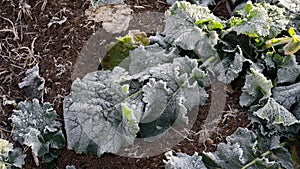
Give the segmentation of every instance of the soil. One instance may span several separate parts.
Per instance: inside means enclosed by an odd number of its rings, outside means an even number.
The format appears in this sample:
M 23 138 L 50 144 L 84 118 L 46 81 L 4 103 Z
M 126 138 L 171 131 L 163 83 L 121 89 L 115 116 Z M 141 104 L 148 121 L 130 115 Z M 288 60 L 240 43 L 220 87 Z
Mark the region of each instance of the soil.
M 64 96 L 68 95 L 72 82 L 71 75 L 79 52 L 92 34 L 101 27 L 101 23 L 92 22 L 87 20 L 84 14 L 85 10 L 89 7 L 89 1 L 84 1 L 62 0 L 58 3 L 54 1 L 14 0 L 10 0 L 0 2 L 0 30 L 5 30 L 0 32 L 0 96 L 17 102 L 33 99 L 25 97 L 24 91 L 18 87 L 18 83 L 20 83 L 25 76 L 25 71 L 38 63 L 40 70 L 40 75 L 46 80 L 45 87 L 44 101 L 52 103 L 59 116 L 59 120 L 63 123 L 62 103 Z M 240 86 L 228 86 L 226 94 L 226 108 L 223 113 L 222 119 L 218 126 L 216 131 L 203 143 L 198 142 L 199 137 L 198 133 L 203 125 L 210 108 L 210 98 L 207 102 L 199 111 L 197 119 L 188 137 L 173 148 L 174 152 L 183 152 L 189 154 L 194 154 L 195 152 L 214 151 L 218 143 L 225 141 L 226 136 L 230 135 L 239 127 L 249 127 L 249 122 L 246 113 L 239 111 L 238 100 L 240 93 Z M 105 154 L 100 158 L 92 155 L 76 154 L 75 152 L 64 147 L 61 151 L 60 155 L 56 162 L 59 168 L 64 168 L 68 165 L 73 165 L 77 168 L 154 168 L 163 168 L 163 164 L 164 154 L 153 157 L 140 159 L 122 157 L 112 154 Z M 154 12 L 165 12 L 170 6 L 163 0 L 125 0 L 125 3 L 131 5 L 134 12 L 150 11 Z M 0 137 L 12 141 L 10 131 L 11 131 L 9 118 L 14 107 L 11 105 L 6 105 L 0 104 Z M 231 1 L 221 0 L 216 3 L 217 5 L 209 8 L 216 14 L 223 17 L 228 18 L 234 6 Z M 26 151 L 27 155 L 25 168 L 49 168 L 46 163 L 37 167 L 34 162 L 30 151 Z M 53 16 L 60 17 L 67 16 L 67 21 L 61 25 L 55 24 L 49 27 L 47 25 Z M 209 93 L 212 90 L 207 89 Z

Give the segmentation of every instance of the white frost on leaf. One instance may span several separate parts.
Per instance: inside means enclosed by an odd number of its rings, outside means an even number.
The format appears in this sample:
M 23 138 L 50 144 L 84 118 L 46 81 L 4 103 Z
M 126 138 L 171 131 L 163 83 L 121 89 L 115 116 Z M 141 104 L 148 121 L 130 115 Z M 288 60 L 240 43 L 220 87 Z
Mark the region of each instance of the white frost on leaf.
M 262 119 L 267 120 L 268 124 L 274 125 L 277 124 L 281 124 L 284 126 L 290 126 L 294 124 L 300 123 L 300 122 L 294 115 L 281 105 L 278 103 L 272 98 L 270 98 L 264 106 L 258 110 L 253 113 L 255 115 Z
M 61 127 L 61 122 L 56 121 L 57 115 L 55 111 L 52 107 L 48 102 L 44 103 L 40 103 L 36 98 L 31 101 L 27 101 L 21 102 L 17 105 L 17 109 L 13 110 L 13 114 L 10 118 L 14 127 L 12 138 L 16 141 L 23 145 L 23 144 L 28 146 L 32 148 L 32 152 L 36 155 L 34 156 L 42 157 L 42 160 L 46 156 L 52 156 L 52 150 L 56 149 L 56 150 L 64 146 L 65 140 L 64 142 L 64 137 L 60 127 Z M 47 157 L 51 162 L 51 157 Z
M 41 77 L 40 78 L 39 71 L 39 66 L 37 65 L 33 67 L 32 68 L 27 70 L 25 74 L 26 74 L 26 76 L 22 81 L 22 82 L 18 84 L 19 86 L 19 88 L 23 88 L 25 89 L 25 93 L 27 97 L 39 98 L 43 98 L 44 87 L 45 83 L 45 79 Z
M 193 156 L 182 153 L 176 153 L 176 156 L 173 155 L 171 151 L 165 153 L 166 159 L 168 160 L 164 160 L 165 166 L 168 169 L 180 169 L 187 168 L 192 169 L 219 168 L 230 169 L 241 168 L 254 169 L 277 168 L 293 168 L 293 162 L 289 153 L 284 147 L 280 146 L 280 137 L 265 137 L 259 134 L 257 135 L 252 131 L 245 128 L 238 128 L 234 133 L 226 138 L 226 143 L 220 143 L 217 147 L 216 151 L 212 153 L 210 152 L 204 152 L 202 156 L 198 156 L 197 152 Z
M 300 82 L 287 86 L 281 86 L 275 87 L 272 89 L 273 97 L 275 100 L 287 109 L 290 110 L 290 109 L 296 102 L 300 103 Z M 295 112 L 299 115 L 297 116 L 300 116 L 300 112 Z
M 201 19 L 210 19 L 218 21 L 220 20 L 212 14 L 210 12 L 208 8 L 190 4 L 191 3 L 185 2 L 176 2 L 170 9 L 166 14 L 166 22 L 165 27 L 163 33 L 165 36 L 165 41 L 175 46 L 178 46 L 185 50 L 192 50 L 196 52 L 199 57 L 203 58 L 207 58 L 213 56 L 217 56 L 217 53 L 213 46 L 217 44 L 218 39 L 218 35 L 214 30 L 208 33 L 198 27 L 195 22 Z
M 32 151 L 35 155 L 36 156 L 40 155 L 38 153 L 41 147 L 42 147 L 42 143 L 39 140 L 39 136 L 41 135 L 40 131 L 34 128 L 29 127 L 28 132 L 23 136 L 24 140 L 24 144 L 30 147 L 31 147 Z
M 246 6 L 244 10 L 239 12 L 244 16 L 242 16 L 243 18 L 240 23 L 237 24 L 232 27 L 228 32 L 232 31 L 236 31 L 239 34 L 243 33 L 252 36 L 260 36 L 272 38 L 276 37 L 283 30 L 285 30 L 287 25 L 289 21 L 287 17 L 285 15 L 285 10 L 274 5 L 271 5 L 267 3 L 258 3 L 252 4 L 251 1 L 248 1 Z M 235 20 L 237 18 L 233 17 L 232 16 L 231 20 Z
M 76 79 L 72 85 L 71 94 L 64 99 L 64 116 L 66 126 L 65 126 L 68 138 L 68 148 L 74 150 L 79 153 L 83 152 L 96 154 L 100 156 L 105 152 L 117 153 L 121 146 L 132 144 L 139 129 L 137 124 L 141 113 L 141 100 L 131 92 L 123 92 L 122 87 L 125 84 L 120 84 L 131 78 L 125 74 L 127 74 L 124 69 L 117 67 L 112 71 L 100 71 L 87 74 L 82 80 Z M 89 147 L 95 147 L 95 149 L 89 149 Z
M 255 169 L 276 168 L 280 168 L 280 166 L 288 167 L 292 167 L 293 165 L 289 152 L 284 148 L 279 145 L 279 137 L 274 137 L 268 138 L 261 135 L 257 135 L 252 131 L 245 128 L 238 128 L 234 133 L 226 138 L 227 143 L 220 143 L 214 153 L 206 153 L 205 151 L 203 156 L 207 157 L 202 159 L 207 165 L 207 167 L 210 166 L 213 168 L 244 168 Z M 266 152 L 271 152 L 272 155 L 261 155 Z
M 261 73 L 252 68 L 251 69 L 251 74 L 250 72 L 247 76 L 246 74 L 246 79 L 245 84 L 242 89 L 242 94 L 241 94 L 239 102 L 241 106 L 249 106 L 254 102 L 258 100 L 261 100 L 269 98 L 272 95 L 271 90 L 273 86 L 271 80 L 269 80 Z
M 168 151 L 170 152 L 166 152 L 165 155 L 167 160 L 164 160 L 165 166 L 166 169 L 182 169 L 186 168 L 191 169 L 207 169 L 203 161 L 202 162 L 202 157 L 197 154 L 199 153 L 195 152 L 192 156 L 190 156 L 184 153 L 176 153 L 176 156 L 173 155 L 172 151 Z
M 149 48 L 141 47 L 132 52 L 131 62 L 129 66 L 129 70 L 134 70 L 130 73 L 121 67 L 116 67 L 111 71 L 99 71 L 90 73 L 82 79 L 76 79 L 72 85 L 70 96 L 65 97 L 64 104 L 64 115 L 66 132 L 68 137 L 68 148 L 74 150 L 79 153 L 87 153 L 96 154 L 100 156 L 105 152 L 117 153 L 121 147 L 131 145 L 136 137 L 137 132 L 146 137 L 162 135 L 174 122 L 177 124 L 184 124 L 188 123 L 187 114 L 194 108 L 204 104 L 208 96 L 203 88 L 211 83 L 206 73 L 198 68 L 197 60 L 186 57 L 179 57 L 173 58 L 177 55 L 165 53 L 159 46 L 155 45 Z M 170 58 L 160 60 L 161 54 L 170 56 Z M 152 58 L 154 63 L 149 62 Z M 134 59 L 138 59 L 138 64 Z M 137 71 L 131 67 L 136 67 Z
M 298 0 L 279 0 L 278 6 L 280 6 L 285 7 L 285 8 L 293 13 L 299 13 L 300 9 L 300 1 Z
M 139 73 L 144 71 L 149 68 L 154 67 L 160 64 L 167 63 L 172 63 L 174 58 L 178 57 L 179 53 L 178 49 L 174 48 L 169 49 L 171 50 L 166 50 L 161 47 L 158 46 L 158 44 L 148 46 L 144 47 L 145 46 L 140 46 L 134 50 L 130 51 L 130 56 L 131 64 L 130 62 L 129 72 L 131 75 Z
M 227 57 L 220 61 L 221 62 L 212 67 L 213 71 L 219 76 L 217 76 L 218 80 L 226 84 L 230 84 L 232 81 L 238 77 L 240 72 L 242 71 L 243 65 L 243 64 L 246 60 L 243 54 L 241 49 L 238 45 L 235 50 L 231 51 L 236 53 L 233 59 L 233 60 L 228 57 Z
M 290 55 L 288 56 L 284 56 L 283 63 L 282 62 L 279 66 L 278 72 L 277 70 L 278 83 L 294 83 L 300 74 L 300 66 L 298 62 L 296 60 L 296 56 L 294 55 Z

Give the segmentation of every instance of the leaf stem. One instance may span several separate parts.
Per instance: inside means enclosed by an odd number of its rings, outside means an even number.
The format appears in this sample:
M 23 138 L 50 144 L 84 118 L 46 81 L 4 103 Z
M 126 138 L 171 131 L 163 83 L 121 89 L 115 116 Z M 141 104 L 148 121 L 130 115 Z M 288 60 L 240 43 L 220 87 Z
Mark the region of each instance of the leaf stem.
M 203 63 L 203 64 L 199 66 L 199 68 L 203 68 L 208 66 L 210 64 L 216 61 L 217 59 L 217 57 L 213 56 L 212 56 L 209 58 L 204 62 Z
M 255 159 L 248 163 L 243 167 L 240 169 L 245 169 L 256 163 L 259 158 L 255 158 Z M 263 157 L 264 157 L 272 153 L 272 152 L 273 151 L 269 150 L 265 152 L 260 156 Z M 287 142 L 283 142 L 279 144 L 279 145 L 283 147 L 284 146 L 285 146 Z
M 142 89 L 139 90 L 129 96 L 125 98 L 123 99 L 125 100 L 120 101 L 122 102 L 117 103 L 112 107 L 107 108 L 101 111 L 101 112 L 105 110 L 108 111 L 112 110 L 115 106 L 120 104 L 124 101 L 128 100 L 133 97 L 141 93 L 142 91 Z
M 0 160 L 0 162 L 4 164 L 5 165 L 9 166 L 13 166 L 14 165 L 5 161 Z M 1 166 L 0 165 L 0 167 L 1 167 Z
M 125 98 L 125 100 L 127 100 L 141 93 L 142 91 L 142 89 L 141 89 L 136 92 Z
M 256 158 L 250 162 L 240 169 L 245 169 L 256 163 L 259 158 Z M 262 154 L 262 158 L 263 157 L 268 155 L 273 152 L 269 151 L 271 150 L 267 151 L 266 152 Z

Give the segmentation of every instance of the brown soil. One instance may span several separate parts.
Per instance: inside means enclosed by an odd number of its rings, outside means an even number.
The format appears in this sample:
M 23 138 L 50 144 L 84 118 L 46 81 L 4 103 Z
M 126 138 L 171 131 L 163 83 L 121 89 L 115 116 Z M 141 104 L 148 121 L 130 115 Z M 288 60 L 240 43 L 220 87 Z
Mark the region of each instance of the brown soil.
M 69 94 L 71 83 L 72 85 L 71 74 L 79 52 L 90 36 L 101 27 L 101 23 L 89 22 L 84 15 L 84 11 L 88 8 L 89 4 L 82 1 L 63 0 L 58 3 L 49 0 L 43 9 L 43 1 L 35 1 L 31 0 L 23 1 L 32 7 L 30 9 L 22 8 L 18 0 L 0 2 L 0 30 L 10 29 L 11 31 L 0 32 L 0 96 L 6 96 L 7 99 L 14 99 L 17 103 L 26 99 L 32 99 L 25 97 L 23 90 L 19 89 L 18 85 L 24 77 L 24 72 L 29 68 L 38 63 L 40 68 L 40 75 L 45 78 L 46 82 L 44 100 L 53 104 L 55 109 L 60 116 L 59 120 L 63 122 L 62 102 L 64 97 Z M 218 126 L 218 130 L 209 137 L 205 144 L 197 142 L 199 137 L 196 133 L 200 130 L 209 111 L 210 105 L 210 100 L 200 109 L 199 114 L 190 134 L 187 139 L 185 139 L 172 149 L 176 152 L 182 152 L 190 154 L 194 154 L 194 152 L 214 151 L 218 143 L 225 141 L 226 136 L 230 135 L 239 127 L 247 127 L 249 122 L 245 113 L 238 111 L 238 99 L 240 92 L 239 87 L 234 90 L 228 90 L 227 97 L 226 109 L 223 114 L 223 119 L 226 117 Z M 58 168 L 65 168 L 66 165 L 73 165 L 79 168 L 163 168 L 163 163 L 164 155 L 141 159 L 127 158 L 111 154 L 105 154 L 100 158 L 90 155 L 84 155 L 78 154 L 64 147 L 57 161 Z M 125 3 L 134 6 L 141 6 L 144 8 L 133 7 L 135 12 L 148 11 L 165 12 L 169 7 L 164 0 L 126 0 Z M 0 137 L 11 141 L 9 123 L 8 119 L 11 115 L 13 108 L 11 105 L 4 106 L 0 103 Z M 228 2 L 223 0 L 218 2 L 216 7 L 212 7 L 213 12 L 226 18 L 229 16 L 228 5 L 232 7 Z M 55 24 L 48 28 L 47 24 L 53 16 L 59 17 L 66 16 L 68 17 L 67 21 L 61 25 Z M 25 168 L 49 168 L 47 165 L 36 167 L 31 154 L 27 151 L 27 155 Z M 15 28 L 15 35 L 13 32 Z

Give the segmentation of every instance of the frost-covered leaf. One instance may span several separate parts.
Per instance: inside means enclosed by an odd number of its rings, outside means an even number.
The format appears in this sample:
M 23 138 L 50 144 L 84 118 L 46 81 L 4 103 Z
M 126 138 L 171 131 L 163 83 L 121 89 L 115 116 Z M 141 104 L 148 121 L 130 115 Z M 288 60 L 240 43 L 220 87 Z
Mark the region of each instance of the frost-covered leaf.
M 17 147 L 18 148 L 13 148 L 13 145 L 6 140 L 0 139 L 0 168 L 3 169 L 8 169 L 17 167 L 18 168 L 22 168 L 22 164 L 23 166 L 25 164 L 25 160 L 26 154 L 24 154 L 22 153 L 22 149 Z
M 18 103 L 17 110 L 14 110 L 12 115 L 10 119 L 12 120 L 12 125 L 14 126 L 13 139 L 21 144 L 24 144 L 32 148 L 32 152 L 37 156 L 41 157 L 43 159 L 45 156 L 50 155 L 58 149 L 64 146 L 64 137 L 60 127 L 61 127 L 61 122 L 56 121 L 57 115 L 55 111 L 52 107 L 49 102 L 43 103 L 39 103 L 38 99 L 33 99 L 32 102 L 28 101 Z M 61 138 L 58 143 L 57 140 L 53 140 L 58 137 L 45 138 L 48 134 L 53 134 L 57 135 Z M 44 150 L 46 147 L 46 151 Z
M 226 138 L 228 144 L 222 143 L 219 144 L 215 153 L 205 153 L 205 155 L 209 157 L 211 159 L 217 164 L 223 168 L 240 168 L 248 162 L 250 162 L 255 155 L 256 151 L 255 152 L 256 137 L 254 133 L 245 129 L 240 128 L 236 130 L 234 134 Z
M 282 63 L 279 66 L 279 68 L 277 74 L 278 79 L 278 83 L 294 83 L 296 80 L 300 75 L 300 66 L 298 62 L 296 60 L 295 55 L 288 55 L 290 56 L 285 56 Z
M 255 129 L 263 134 L 263 135 L 268 136 L 279 135 L 283 136 L 290 137 L 299 131 L 300 127 L 299 114 L 300 113 L 294 110 L 297 110 L 297 105 L 292 107 L 296 109 L 286 109 L 283 105 L 285 104 L 276 102 L 276 100 L 270 97 L 270 98 L 259 104 L 252 106 L 248 112 L 248 116 L 252 123 L 253 127 L 253 129 Z
M 235 56 L 233 58 L 232 60 L 230 57 L 226 57 L 220 61 L 221 62 L 216 65 L 212 67 L 213 71 L 219 76 L 217 76 L 218 80 L 224 83 L 229 84 L 236 78 L 238 77 L 240 72 L 242 71 L 243 65 L 246 59 L 245 59 L 242 54 L 242 50 L 238 45 L 237 48 L 235 50 L 228 52 L 229 53 Z M 228 53 L 226 52 L 228 51 L 223 51 L 224 53 Z
M 188 2 L 182 1 L 184 2 L 177 2 L 174 4 L 172 6 L 169 10 L 167 16 L 172 15 L 170 16 L 183 17 L 184 19 L 188 19 L 188 21 L 192 21 L 193 23 L 201 19 L 205 19 L 210 18 L 216 19 L 217 17 L 213 15 L 207 7 L 199 6 L 201 5 L 192 4 Z
M 128 84 L 120 84 L 124 81 L 129 78 L 126 74 L 125 70 L 116 66 L 112 71 L 100 71 L 87 74 L 82 80 L 77 79 L 77 80 L 73 82 L 70 95 L 65 98 L 64 103 L 64 112 L 65 126 L 68 139 L 68 148 L 74 150 L 79 153 L 91 153 L 100 156 L 105 152 L 117 153 L 120 147 L 132 144 L 136 135 L 139 130 L 138 123 L 140 119 L 142 107 L 141 108 L 142 101 L 137 97 L 130 96 L 129 88 Z
M 158 79 L 166 81 L 171 88 L 172 90 L 182 86 L 183 85 L 189 85 L 191 86 L 197 81 L 200 87 L 206 87 L 210 84 L 210 80 L 206 72 L 202 71 L 199 67 L 198 63 L 196 59 L 190 59 L 190 58 L 186 56 L 187 57 L 179 57 L 174 59 L 172 63 L 167 63 L 159 65 L 155 67 L 151 67 L 150 69 L 145 69 L 145 71 L 137 74 L 133 77 L 140 80 L 138 81 L 143 81 L 148 79 L 152 77 Z
M 195 50 L 196 46 L 199 41 L 209 40 L 213 42 L 215 41 L 211 40 L 210 40 L 206 33 L 192 23 L 185 25 L 184 26 L 181 22 L 183 21 L 177 21 L 176 23 L 176 18 L 172 18 L 175 16 L 171 16 L 171 18 L 166 21 L 166 25 L 164 33 L 165 33 L 166 37 L 166 41 L 175 46 L 178 46 L 185 50 Z
M 16 167 L 21 168 L 22 168 L 22 167 L 25 163 L 25 159 L 27 155 L 23 153 L 23 149 L 18 147 L 16 147 L 9 151 L 8 159 L 8 163 L 9 163 Z
M 197 60 L 193 60 L 186 57 L 176 57 L 174 60 L 175 54 L 168 54 L 157 45 L 146 47 L 141 47 L 132 51 L 129 69 L 133 71 L 129 74 L 124 68 L 116 67 L 111 71 L 101 71 L 90 73 L 81 80 L 77 79 L 72 85 L 71 94 L 64 99 L 64 114 L 66 130 L 68 138 L 68 148 L 72 149 L 80 153 L 91 153 L 99 156 L 105 152 L 109 152 L 116 153 L 121 147 L 133 144 L 138 131 L 140 138 L 144 138 L 152 136 L 157 136 L 164 133 L 175 121 L 180 124 L 188 122 L 187 113 L 205 102 L 208 96 L 203 88 L 211 83 L 206 73 L 198 68 Z M 164 55 L 171 57 L 159 59 Z
M 262 59 L 263 59 L 265 63 L 267 68 L 270 69 L 275 69 L 276 67 L 276 63 L 273 58 L 275 54 L 276 55 L 280 55 L 278 53 L 274 52 L 267 52 L 267 53 L 262 55 Z
M 273 150 L 267 154 L 266 157 L 271 160 L 274 161 L 278 161 L 285 169 L 293 168 L 293 162 L 290 153 L 284 147 L 280 146 L 280 136 L 275 136 L 269 137 L 259 134 L 258 133 L 257 142 L 257 150 L 262 154 L 269 151 L 269 150 Z
M 175 157 L 172 153 L 172 151 L 170 151 L 166 153 L 165 154 L 167 160 L 165 161 L 164 159 L 165 167 L 167 169 L 186 169 L 184 168 L 193 169 L 207 169 L 205 165 L 202 160 L 202 157 L 197 155 L 199 154 L 196 152 L 191 156 L 188 155 L 183 153 L 176 153 L 176 155 Z
M 44 88 L 45 82 L 44 78 L 40 77 L 39 72 L 39 68 L 37 64 L 36 66 L 32 67 L 32 68 L 27 70 L 25 74 L 26 74 L 26 76 L 21 83 L 18 84 L 20 88 L 24 88 L 26 96 L 28 97 L 39 98 L 39 99 L 43 97 Z
M 175 58 L 173 64 L 166 64 L 149 69 L 149 74 L 150 78 L 146 85 L 143 86 L 143 100 L 146 104 L 145 111 L 140 126 L 141 129 L 140 134 L 143 138 L 158 135 L 169 129 L 176 119 L 178 123 L 188 124 L 187 112 L 188 113 L 194 108 L 204 104 L 207 98 L 207 95 L 205 91 L 201 86 L 206 85 L 209 81 L 206 74 L 198 68 L 197 62 L 186 57 L 182 58 Z M 144 74 L 140 79 L 145 79 Z M 151 78 L 159 79 L 157 81 Z
M 43 144 L 39 139 L 39 135 L 40 137 L 41 133 L 38 129 L 29 127 L 28 132 L 21 137 L 24 139 L 23 145 L 24 144 L 30 147 L 31 147 L 33 153 L 37 156 L 39 155 L 39 151 L 43 145 L 41 144 Z
M 231 30 L 235 31 L 239 34 L 246 34 L 253 37 L 254 36 L 261 36 L 266 37 L 273 38 L 277 35 L 283 30 L 285 29 L 289 21 L 287 16 L 285 16 L 285 10 L 274 5 L 271 5 L 265 2 L 252 4 L 251 1 L 248 1 L 243 10 L 238 13 L 242 14 L 243 19 L 235 23 Z M 236 18 L 234 16 L 232 19 L 231 17 L 231 22 L 235 22 Z
M 143 115 L 143 119 L 142 122 L 145 123 L 150 122 L 160 117 L 166 108 L 167 103 L 168 105 L 170 95 L 173 93 L 171 89 L 167 87 L 167 83 L 161 80 L 157 82 L 154 78 L 150 78 L 148 83 L 144 86 L 143 87 L 143 96 L 144 94 L 143 100 L 146 104 L 145 111 Z
M 267 138 L 261 135 L 257 135 L 247 129 L 242 128 L 238 128 L 235 133 L 230 136 L 226 138 L 227 143 L 220 143 L 214 153 L 204 153 L 203 160 L 207 167 L 211 165 L 218 166 L 222 168 L 238 168 L 257 169 L 274 168 L 283 167 L 287 169 L 293 165 L 290 154 L 284 148 L 279 145 L 279 140 L 273 140 L 278 138 Z
M 219 39 L 218 35 L 215 31 L 211 31 L 211 32 L 204 34 L 203 35 L 199 40 L 196 45 L 194 50 L 197 55 L 204 60 L 212 56 L 218 56 L 218 53 L 217 53 L 215 48 L 214 47 L 217 43 Z
M 195 50 L 197 42 L 200 40 L 205 38 L 205 33 L 203 33 L 201 29 L 193 25 L 189 25 L 183 26 L 180 25 L 180 28 L 177 27 L 177 28 L 173 30 L 175 32 L 169 32 L 165 31 L 164 33 L 166 33 L 166 41 L 173 45 L 181 47 L 182 49 L 189 50 Z M 168 27 L 168 23 L 167 21 L 166 30 Z M 174 22 L 174 25 L 171 26 L 175 26 L 176 22 Z M 172 23 L 173 24 L 173 21 L 171 21 Z
M 289 11 L 293 13 L 298 13 L 300 10 L 300 2 L 297 0 L 276 0 L 279 1 L 275 4 L 281 7 L 282 7 L 286 8 Z
M 185 2 L 176 2 L 169 10 L 166 15 L 166 21 L 165 28 L 163 33 L 165 36 L 165 40 L 169 43 L 173 45 L 178 46 L 185 50 L 192 50 L 196 52 L 199 56 L 205 58 L 213 56 L 217 56 L 216 51 L 213 46 L 217 43 L 218 38 L 218 34 L 214 31 L 207 33 L 205 32 L 196 25 L 195 22 L 201 19 L 206 19 L 219 20 L 215 16 L 211 14 L 208 8 L 190 4 L 191 3 Z
M 268 98 L 272 95 L 271 90 L 273 86 L 271 80 L 269 80 L 261 73 L 251 68 L 251 74 L 250 72 L 247 76 L 246 74 L 246 79 L 245 84 L 242 89 L 242 95 L 241 93 L 239 104 L 242 106 L 250 106 L 253 102 L 267 98 Z
M 291 110 L 291 111 L 299 121 L 300 119 L 300 102 L 297 102 L 293 107 Z
M 272 98 L 270 98 L 264 106 L 258 110 L 253 113 L 255 115 L 264 120 L 266 120 L 269 125 L 278 125 L 282 124 L 284 126 L 290 126 L 295 124 L 300 123 L 300 121 L 290 112 L 285 108 L 278 103 Z
M 295 135 L 299 130 L 300 129 L 300 125 L 298 123 L 290 126 L 285 126 L 281 124 L 271 124 L 267 122 L 267 121 L 260 118 L 252 113 L 254 111 L 250 111 L 248 114 L 249 121 L 250 119 L 251 121 L 253 130 L 255 130 L 260 133 L 266 137 L 276 136 L 281 135 L 279 136 L 291 137 Z M 258 110 L 260 108 L 259 106 Z
M 300 100 L 300 82 L 287 86 L 283 86 L 275 87 L 272 89 L 273 97 L 277 102 L 287 109 L 290 110 L 291 106 L 295 104 L 297 101 L 299 104 Z M 300 113 L 296 113 L 299 115 L 300 115 Z
M 20 142 L 22 144 L 24 141 L 23 135 L 28 133 L 30 131 L 30 127 L 34 128 L 43 133 L 51 132 L 55 132 L 60 130 L 61 123 L 57 121 L 56 122 L 57 115 L 55 111 L 52 107 L 49 102 L 43 103 L 39 103 L 38 99 L 33 99 L 32 102 L 26 101 L 24 102 L 20 102 L 17 107 L 17 110 L 14 110 L 12 115 L 10 119 L 11 119 L 14 126 L 14 130 L 13 139 Z
M 148 68 L 148 69 L 157 65 L 165 63 L 172 63 L 174 58 L 178 57 L 179 51 L 175 48 L 171 48 L 170 50 L 166 50 L 156 44 L 145 47 L 140 45 L 137 49 L 130 51 L 130 61 L 129 72 L 131 75 L 139 73 L 143 71 Z
M 150 44 L 154 44 L 156 43 L 160 46 L 164 48 L 168 48 L 170 45 L 165 41 L 164 36 L 157 32 L 156 33 L 154 36 L 150 36 L 149 38 L 150 40 Z

